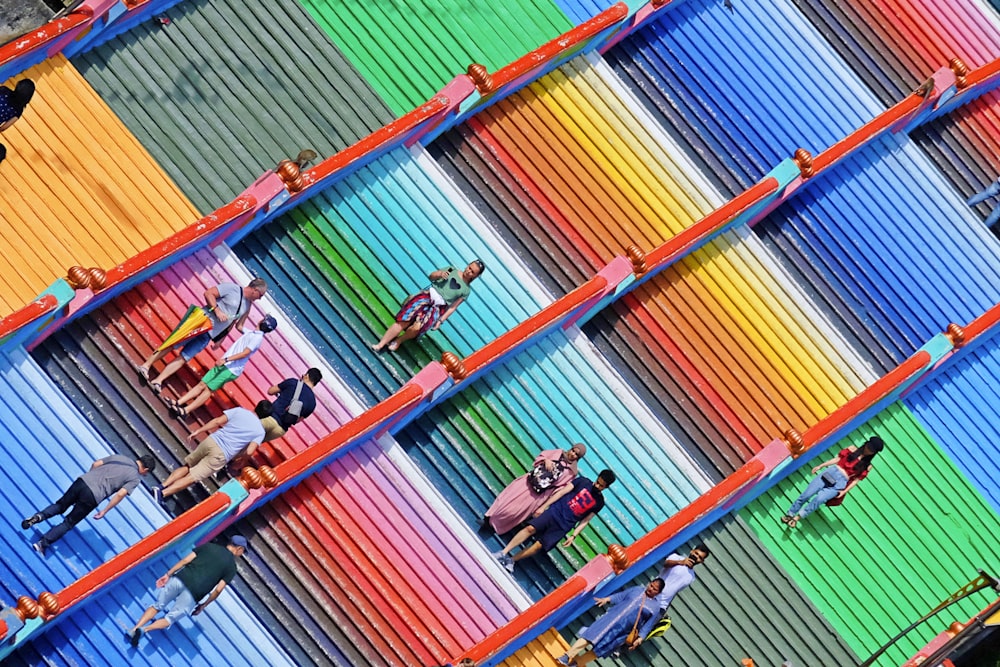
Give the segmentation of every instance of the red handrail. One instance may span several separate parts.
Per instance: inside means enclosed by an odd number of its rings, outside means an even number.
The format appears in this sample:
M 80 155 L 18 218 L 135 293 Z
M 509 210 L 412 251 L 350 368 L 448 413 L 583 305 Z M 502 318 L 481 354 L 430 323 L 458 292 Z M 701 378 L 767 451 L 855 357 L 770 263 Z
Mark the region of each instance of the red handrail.
M 531 338 L 539 331 L 564 319 L 577 308 L 598 297 L 607 289 L 608 281 L 605 276 L 598 274 L 551 304 L 469 355 L 462 361 L 466 372 L 470 375 L 486 366 Z
M 845 426 L 865 410 L 891 395 L 896 390 L 926 371 L 932 361 L 931 354 L 924 350 L 918 350 L 898 366 L 874 382 L 827 416 L 808 429 L 802 434 L 803 448 L 807 449 L 817 443 L 829 437 L 832 433 Z
M 499 69 L 492 76 L 495 91 L 514 82 L 541 66 L 574 49 L 614 24 L 623 20 L 629 15 L 629 8 L 625 3 L 619 2 L 591 18 L 518 59 Z
M 925 99 L 920 93 L 911 94 L 864 125 L 815 156 L 813 160 L 813 168 L 817 174 L 842 159 L 848 154 L 859 148 L 915 112 L 924 103 Z
M 7 43 L 0 47 L 0 67 L 9 63 L 27 54 L 40 49 L 76 28 L 89 21 L 93 16 L 93 8 L 86 6 L 82 6 L 65 16 L 54 20 L 30 32 Z
M 59 306 L 58 300 L 53 294 L 45 294 L 13 313 L 0 319 L 0 339 L 4 338 L 48 313 L 55 311 Z
M 226 511 L 231 506 L 231 500 L 225 493 L 217 492 L 207 499 L 96 568 L 62 590 L 57 596 L 59 603 L 59 613 L 62 613 L 96 592 L 110 581 L 158 553 L 174 541 L 182 537 L 193 528 Z
M 455 661 L 470 657 L 477 664 L 500 651 L 515 639 L 519 637 L 556 612 L 566 602 L 586 592 L 589 582 L 577 573 L 553 591 L 535 603 L 528 609 L 516 616 L 472 647 Z
M 781 184 L 773 177 L 767 177 L 741 193 L 699 221 L 686 228 L 650 252 L 646 254 L 647 273 L 654 273 L 665 264 L 669 263 L 688 253 L 692 247 L 727 224 L 741 213 L 775 193 Z
M 336 429 L 309 447 L 277 465 L 274 469 L 278 479 L 284 484 L 308 472 L 310 468 L 316 465 L 342 447 L 379 428 L 387 421 L 399 413 L 408 409 L 421 400 L 424 395 L 424 389 L 411 381 L 389 397 Z
M 439 93 L 422 105 L 375 131 L 345 149 L 340 151 L 302 174 L 303 179 L 307 186 L 323 180 L 362 157 L 396 141 L 401 136 L 416 129 L 422 124 L 449 109 L 450 103 L 446 97 Z
M 1000 304 L 996 304 L 983 314 L 975 319 L 964 328 L 964 334 L 963 345 L 967 344 L 993 327 L 1000 323 Z
M 120 283 L 161 261 L 181 249 L 209 236 L 225 226 L 254 211 L 257 205 L 257 198 L 244 194 L 194 223 L 121 263 L 107 271 L 107 280 L 105 289 Z

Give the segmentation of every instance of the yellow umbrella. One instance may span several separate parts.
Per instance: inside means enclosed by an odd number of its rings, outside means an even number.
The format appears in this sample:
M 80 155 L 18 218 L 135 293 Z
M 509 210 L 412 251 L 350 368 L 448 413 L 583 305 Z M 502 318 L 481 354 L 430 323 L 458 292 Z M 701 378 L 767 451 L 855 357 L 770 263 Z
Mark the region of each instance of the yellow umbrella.
M 201 306 L 191 305 L 176 327 L 157 349 L 163 351 L 198 335 L 208 331 L 213 327 L 206 311 Z

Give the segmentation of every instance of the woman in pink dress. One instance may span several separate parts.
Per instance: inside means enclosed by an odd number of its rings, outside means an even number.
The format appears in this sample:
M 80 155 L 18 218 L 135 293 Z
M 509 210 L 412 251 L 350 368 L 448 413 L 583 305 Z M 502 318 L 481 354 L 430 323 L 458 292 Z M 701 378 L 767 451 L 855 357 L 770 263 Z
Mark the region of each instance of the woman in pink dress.
M 531 469 L 523 475 L 515 479 L 501 492 L 485 514 L 481 528 L 483 532 L 494 531 L 501 534 L 511 531 L 524 521 L 530 519 L 556 491 L 567 487 L 577 475 L 578 461 L 586 454 L 586 446 L 580 442 L 565 451 L 557 449 L 542 451 L 536 458 Z

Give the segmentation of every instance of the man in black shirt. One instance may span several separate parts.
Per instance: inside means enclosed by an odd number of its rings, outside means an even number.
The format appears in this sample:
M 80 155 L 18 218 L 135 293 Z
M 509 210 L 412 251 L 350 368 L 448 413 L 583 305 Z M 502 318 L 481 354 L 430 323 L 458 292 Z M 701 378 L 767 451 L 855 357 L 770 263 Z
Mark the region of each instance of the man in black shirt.
M 195 548 L 193 552 L 178 562 L 156 581 L 156 586 L 159 590 L 156 603 L 148 608 L 133 628 L 124 634 L 132 647 L 137 647 L 142 636 L 151 631 L 166 629 L 181 617 L 188 615 L 198 615 L 209 604 L 216 599 L 237 572 L 236 559 L 244 554 L 248 545 L 246 538 L 238 535 L 231 538 L 226 547 L 213 543 L 207 543 Z M 166 612 L 162 618 L 153 621 L 158 612 Z M 196 603 L 207 595 L 203 602 Z
M 265 443 L 281 437 L 294 425 L 309 416 L 315 410 L 316 401 L 313 389 L 322 379 L 321 371 L 316 368 L 310 368 L 300 379 L 291 378 L 269 388 L 268 394 L 275 397 L 272 402 L 272 413 L 270 417 L 265 418 L 260 421 L 265 429 Z

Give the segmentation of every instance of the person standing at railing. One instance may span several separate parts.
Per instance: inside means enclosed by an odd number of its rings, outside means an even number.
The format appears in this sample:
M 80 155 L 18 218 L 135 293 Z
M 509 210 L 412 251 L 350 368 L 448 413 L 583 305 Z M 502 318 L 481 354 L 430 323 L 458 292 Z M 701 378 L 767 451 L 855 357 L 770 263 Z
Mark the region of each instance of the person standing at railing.
M 657 606 L 656 613 L 642 624 L 638 630 L 638 639 L 634 642 L 632 648 L 636 648 L 656 630 L 655 636 L 661 635 L 669 623 L 661 625 L 666 617 L 666 613 L 676 595 L 691 585 L 697 579 L 693 568 L 703 563 L 710 556 L 710 551 L 706 545 L 699 544 L 692 549 L 687 557 L 681 555 L 677 553 L 671 553 L 665 560 L 658 575 L 664 582 L 663 588 L 657 597 Z
M 237 573 L 236 559 L 242 556 L 249 546 L 245 537 L 237 535 L 231 538 L 226 547 L 213 543 L 207 543 L 195 548 L 193 552 L 168 569 L 155 583 L 159 591 L 155 604 L 147 608 L 133 628 L 124 634 L 131 647 L 137 648 L 142 637 L 149 632 L 167 629 L 183 616 L 198 615 L 221 594 Z M 166 612 L 162 618 L 152 620 L 161 612 Z
M 13 89 L 0 85 L 0 132 L 7 130 L 20 118 L 35 92 L 35 83 L 29 79 L 21 79 Z
M 428 274 L 432 284 L 420 292 L 408 298 L 395 317 L 395 323 L 389 327 L 380 340 L 371 346 L 372 351 L 381 352 L 387 347 L 391 351 L 395 351 L 404 342 L 415 338 L 431 330 L 437 330 L 469 296 L 471 292 L 470 284 L 485 271 L 484 263 L 477 258 L 462 271 L 450 266 Z
M 841 450 L 838 456 L 818 465 L 812 469 L 812 473 L 817 475 L 779 520 L 790 528 L 795 528 L 798 522 L 816 510 L 821 504 L 838 505 L 854 486 L 868 475 L 872 461 L 878 453 L 884 449 L 884 442 L 879 436 L 872 436 L 860 448 L 853 446 Z M 824 469 L 829 469 L 824 474 L 817 474 Z
M 204 291 L 205 308 L 211 325 L 210 330 L 182 341 L 179 356 L 167 364 L 159 375 L 150 381 L 150 374 L 153 365 L 165 356 L 174 346 L 155 351 L 136 369 L 142 382 L 149 381 L 151 387 L 155 393 L 159 394 L 165 381 L 212 343 L 217 346 L 226 336 L 232 328 L 242 329 L 252 304 L 267 293 L 267 284 L 263 279 L 255 278 L 244 288 L 232 283 L 221 283 Z
M 107 506 L 94 515 L 94 519 L 101 519 L 137 487 L 143 476 L 153 471 L 157 464 L 152 455 L 146 454 L 137 459 L 123 455 L 112 455 L 94 461 L 89 471 L 77 478 L 62 496 L 52 504 L 20 522 L 22 529 L 27 530 L 32 526 L 72 509 L 63 521 L 49 530 L 32 546 L 40 554 L 44 554 L 47 548 L 62 537 L 101 503 L 111 497 Z
M 587 449 L 583 443 L 577 443 L 565 451 L 557 449 L 542 451 L 535 459 L 531 470 L 515 479 L 503 489 L 485 513 L 480 531 L 484 533 L 493 532 L 504 534 L 518 527 L 521 523 L 538 514 L 541 507 L 549 500 L 553 502 L 571 489 L 573 479 L 578 475 L 578 461 L 585 456 Z
M 576 665 L 575 658 L 584 652 L 588 644 L 592 645 L 592 650 L 597 658 L 607 657 L 623 649 L 634 650 L 641 642 L 640 628 L 648 621 L 655 618 L 658 612 L 657 598 L 663 589 L 664 583 L 663 579 L 657 578 L 645 585 L 636 585 L 604 598 L 594 598 L 598 607 L 608 607 L 607 611 L 589 626 L 581 628 L 578 639 L 569 648 L 566 653 L 556 659 L 557 664 L 567 666 Z

